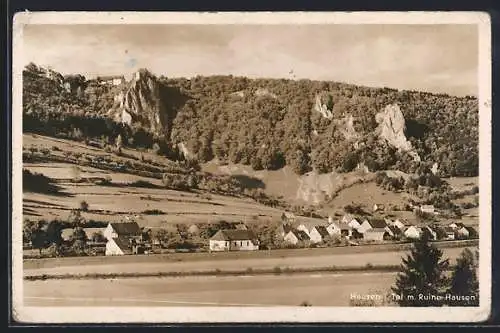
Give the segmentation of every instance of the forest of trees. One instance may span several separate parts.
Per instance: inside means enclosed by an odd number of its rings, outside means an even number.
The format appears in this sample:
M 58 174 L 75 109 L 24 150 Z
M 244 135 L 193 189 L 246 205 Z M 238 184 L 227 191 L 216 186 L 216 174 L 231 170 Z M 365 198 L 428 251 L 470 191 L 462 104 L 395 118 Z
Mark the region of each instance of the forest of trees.
M 227 76 L 196 77 L 191 79 L 158 77 L 159 84 L 168 88 L 168 98 L 183 103 L 171 102 L 169 110 L 175 115 L 167 138 L 142 125 L 129 126 L 115 122 L 112 110 L 116 105 L 115 97 L 123 87 L 101 86 L 78 75 L 49 77 L 43 68 L 30 63 L 23 73 L 24 131 L 82 140 L 94 138 L 110 142 L 120 134 L 125 146 L 151 148 L 156 144 L 157 151 L 172 158 L 182 158 L 176 144 L 183 142 L 198 161 L 205 162 L 216 157 L 223 162 L 240 163 L 252 166 L 256 170 L 265 169 L 274 170 L 287 165 L 300 175 L 314 169 L 321 173 L 333 171 L 346 172 L 353 170 L 361 161 L 372 171 L 391 169 L 414 172 L 421 164 L 379 140 L 375 133 L 376 124 L 375 117 L 387 104 L 398 103 L 406 120 L 406 135 L 425 164 L 439 163 L 440 176 L 476 176 L 478 172 L 478 100 L 472 96 L 456 97 L 440 94 L 397 90 L 386 88 L 370 88 L 339 83 L 305 80 L 261 79 Z M 323 96 L 324 102 L 333 115 L 333 119 L 327 119 L 314 109 L 315 96 Z M 355 139 L 345 136 L 345 119 L 349 114 L 354 118 Z M 71 89 L 66 89 L 63 82 L 71 82 Z

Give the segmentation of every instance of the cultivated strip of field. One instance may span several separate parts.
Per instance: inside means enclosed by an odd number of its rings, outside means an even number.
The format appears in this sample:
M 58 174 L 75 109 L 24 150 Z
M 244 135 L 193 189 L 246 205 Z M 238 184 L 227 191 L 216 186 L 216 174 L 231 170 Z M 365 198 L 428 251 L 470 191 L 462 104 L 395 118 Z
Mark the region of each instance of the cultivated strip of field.
M 24 262 L 24 277 L 32 279 L 36 276 L 58 276 L 69 275 L 74 276 L 115 274 L 113 276 L 139 274 L 148 275 L 165 274 L 174 272 L 181 275 L 187 272 L 193 272 L 238 271 L 288 269 L 293 270 L 340 267 L 347 269 L 372 266 L 379 267 L 399 265 L 407 251 L 380 251 L 382 252 L 359 253 L 334 253 L 319 255 L 299 256 L 265 257 L 253 258 L 249 256 L 229 259 L 221 252 L 221 259 L 217 260 L 217 254 L 209 254 L 212 258 L 189 260 L 189 255 L 184 258 L 178 257 L 177 261 L 173 261 L 167 256 L 160 256 L 165 260 L 147 262 L 148 256 L 134 257 L 147 259 L 143 261 L 139 261 L 132 256 L 124 257 L 131 258 L 129 262 L 125 261 L 119 262 L 106 262 L 107 257 L 95 258 L 103 261 L 99 264 L 92 264 L 83 260 L 79 263 L 78 258 L 67 258 L 73 260 L 74 265 L 45 267 L 41 266 L 34 269 L 33 265 L 37 260 Z M 453 261 L 459 256 L 463 248 L 443 248 L 444 256 Z M 42 263 L 49 265 L 49 260 L 45 259 Z M 267 251 L 260 251 L 264 256 Z
M 356 267 L 354 266 L 339 267 L 335 266 L 327 267 L 300 267 L 294 268 L 286 267 L 282 268 L 277 266 L 273 268 L 254 269 L 248 268 L 243 270 L 239 269 L 233 270 L 222 270 L 218 269 L 212 270 L 188 271 L 149 272 L 131 273 L 102 273 L 80 274 L 39 275 L 35 275 L 25 276 L 24 279 L 29 281 L 46 280 L 89 279 L 133 278 L 156 277 L 178 277 L 207 276 L 250 276 L 276 274 L 288 274 L 321 273 L 335 273 L 344 272 L 348 273 L 357 272 L 398 272 L 401 265 L 381 265 L 375 266 L 369 265 Z

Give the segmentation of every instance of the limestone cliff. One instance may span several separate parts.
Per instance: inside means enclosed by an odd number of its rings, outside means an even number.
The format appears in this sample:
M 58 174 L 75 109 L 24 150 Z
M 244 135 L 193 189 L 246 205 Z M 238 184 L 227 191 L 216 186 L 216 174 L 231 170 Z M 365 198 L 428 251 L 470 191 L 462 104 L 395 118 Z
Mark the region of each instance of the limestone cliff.
M 156 134 L 168 134 L 170 120 L 168 109 L 162 96 L 161 85 L 156 77 L 144 68 L 135 73 L 128 87 L 123 93 L 118 96 L 120 103 L 117 115 L 121 121 L 129 124 L 134 123 L 139 123 L 146 128 Z
M 376 121 L 379 125 L 377 129 L 380 138 L 385 141 L 390 145 L 398 149 L 398 150 L 406 152 L 413 156 L 414 160 L 420 161 L 420 157 L 415 151 L 411 144 L 407 139 L 405 133 L 406 125 L 404 117 L 402 112 L 397 104 L 386 105 L 384 110 L 380 112 L 376 115 Z

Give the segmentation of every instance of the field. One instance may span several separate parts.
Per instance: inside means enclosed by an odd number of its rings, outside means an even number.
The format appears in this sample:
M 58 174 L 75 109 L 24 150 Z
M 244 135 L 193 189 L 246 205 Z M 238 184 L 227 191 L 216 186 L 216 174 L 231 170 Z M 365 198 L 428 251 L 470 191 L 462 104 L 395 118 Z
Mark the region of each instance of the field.
M 141 226 L 153 227 L 161 227 L 169 224 L 184 223 L 215 222 L 221 220 L 226 220 L 250 222 L 255 221 L 267 221 L 279 217 L 282 211 L 259 204 L 250 199 L 225 196 L 195 192 L 177 191 L 160 188 L 150 188 L 136 187 L 129 184 L 138 181 L 146 181 L 154 185 L 161 186 L 161 180 L 124 173 L 103 170 L 88 166 L 78 166 L 68 163 L 24 163 L 23 167 L 28 170 L 39 173 L 54 179 L 61 188 L 62 195 L 50 195 L 42 193 L 25 192 L 23 196 L 23 209 L 25 217 L 41 219 L 67 218 L 71 210 L 79 208 L 80 201 L 86 201 L 89 205 L 89 211 L 81 213 L 84 218 L 105 221 L 120 221 L 126 216 L 134 215 Z M 67 149 L 75 150 L 85 154 L 95 153 L 95 148 L 89 147 L 67 140 L 54 139 L 40 136 L 24 135 L 24 144 L 28 146 L 35 145 L 41 148 L 57 147 L 62 150 Z M 112 182 L 116 186 L 100 186 L 91 182 L 79 183 L 70 182 L 76 175 L 81 178 L 99 178 L 110 177 Z M 161 213 L 157 215 L 143 213 L 147 210 L 156 210 Z
M 354 274 L 309 274 L 285 275 L 205 277 L 160 278 L 109 279 L 97 280 L 62 280 L 24 281 L 24 305 L 29 306 L 171 306 L 298 306 L 305 302 L 315 306 L 349 306 L 351 293 L 377 295 L 386 295 L 395 278 L 395 273 L 358 273 Z
M 376 272 L 367 270 L 354 272 L 278 274 L 227 276 L 212 275 L 206 276 L 146 277 L 71 279 L 23 280 L 24 305 L 33 306 L 297 306 L 305 302 L 314 306 L 349 306 L 351 294 L 384 296 L 388 294 L 396 276 L 396 272 Z M 278 267 L 287 268 L 321 267 L 332 266 L 342 267 L 396 265 L 400 263 L 406 251 L 392 251 L 379 247 L 370 252 L 363 252 L 367 249 L 350 247 L 345 249 L 339 249 L 339 253 L 324 253 L 327 249 L 311 250 L 296 250 L 278 258 L 276 253 L 270 253 L 268 258 L 262 257 L 252 258 L 250 253 L 239 258 L 211 255 L 211 259 L 198 255 L 179 254 L 172 256 L 157 256 L 143 257 L 137 256 L 93 258 L 67 258 L 25 262 L 24 276 L 62 274 L 71 274 L 76 275 L 93 274 L 128 273 L 213 271 L 217 269 L 221 271 L 272 268 Z M 444 255 L 453 264 L 464 247 L 443 249 Z M 266 254 L 260 251 L 257 256 Z
M 363 267 L 367 265 L 379 266 L 398 265 L 406 252 L 389 246 L 362 246 L 356 247 L 313 249 L 283 250 L 250 252 L 183 254 L 167 255 L 104 257 L 64 258 L 33 260 L 25 260 L 24 265 L 24 276 L 58 275 L 70 274 L 74 275 L 95 274 L 102 274 L 180 272 L 228 270 L 264 269 L 283 268 L 346 267 Z M 463 249 L 462 245 L 461 247 L 443 249 L 445 257 L 455 260 Z

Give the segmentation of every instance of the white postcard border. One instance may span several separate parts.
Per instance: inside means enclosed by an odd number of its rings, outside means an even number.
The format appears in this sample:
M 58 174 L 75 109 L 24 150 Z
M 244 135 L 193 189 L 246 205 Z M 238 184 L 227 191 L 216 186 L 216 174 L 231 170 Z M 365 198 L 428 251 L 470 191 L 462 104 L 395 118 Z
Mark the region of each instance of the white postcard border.
M 491 32 L 490 19 L 488 13 L 472 12 L 368 12 L 343 13 L 335 12 L 309 13 L 305 12 L 273 13 L 196 13 L 84 12 L 23 12 L 15 15 L 13 29 L 13 97 L 12 130 L 12 274 L 13 316 L 15 320 L 27 323 L 137 323 L 264 322 L 475 322 L 486 320 L 489 316 L 491 307 L 491 115 Z M 387 307 L 368 308 L 344 307 L 270 307 L 262 308 L 186 307 L 165 308 L 117 307 L 29 307 L 23 306 L 22 231 L 22 104 L 23 26 L 29 24 L 327 24 L 477 24 L 479 28 L 479 114 L 480 170 L 479 175 L 480 203 L 480 275 L 480 306 L 476 308 L 409 308 Z

